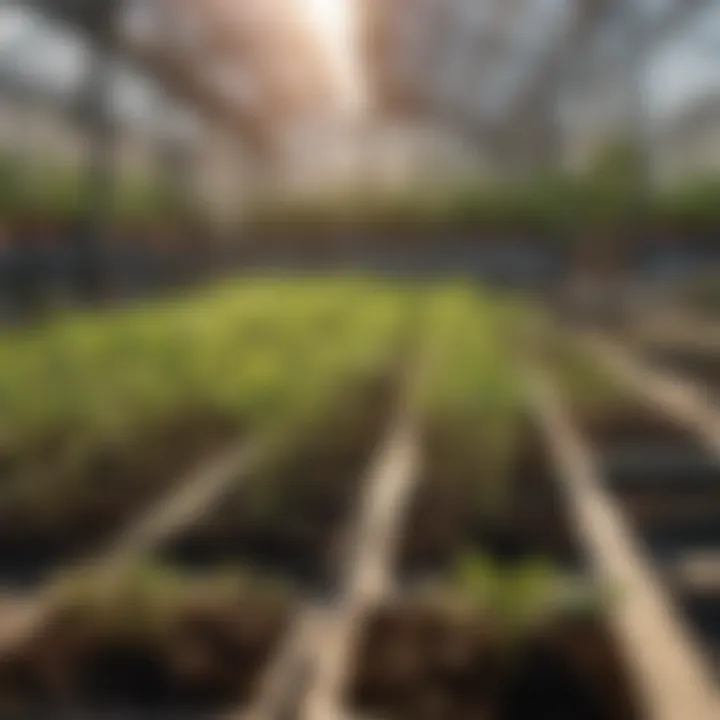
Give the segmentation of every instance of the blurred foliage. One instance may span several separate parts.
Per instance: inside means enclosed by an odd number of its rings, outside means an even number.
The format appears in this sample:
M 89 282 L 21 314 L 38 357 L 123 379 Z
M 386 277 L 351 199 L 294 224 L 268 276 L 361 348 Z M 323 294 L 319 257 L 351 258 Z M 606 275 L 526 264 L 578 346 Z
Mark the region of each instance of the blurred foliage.
M 527 230 L 552 231 L 558 226 L 566 225 L 570 207 L 562 203 L 561 181 L 554 179 L 552 186 L 544 181 L 510 188 L 478 184 L 416 187 L 390 194 L 332 194 L 319 198 L 277 197 L 258 202 L 249 212 L 244 222 L 250 232 L 338 230 L 402 232 L 407 231 L 432 231 L 439 228 L 460 231 L 481 228 L 496 230 Z
M 374 232 L 392 234 L 442 231 L 527 234 L 537 238 L 576 238 L 603 232 L 621 233 L 639 228 L 702 232 L 720 228 L 720 177 L 695 178 L 669 188 L 651 188 L 646 182 L 640 154 L 628 143 L 616 142 L 603 149 L 583 175 L 553 172 L 510 182 L 480 180 L 438 184 L 430 182 L 392 191 L 332 190 L 306 195 L 272 195 L 256 199 L 244 213 L 244 227 L 252 234 Z M 0 157 L 0 217 L 31 217 L 50 222 L 72 220 L 84 215 L 92 195 L 84 184 L 87 180 L 80 169 L 39 162 L 28 166 L 7 154 Z M 115 184 L 111 215 L 115 221 L 148 222 L 175 220 L 181 215 L 209 220 L 207 211 L 192 204 L 192 199 L 182 198 L 162 179 L 124 176 Z
M 467 420 L 490 415 L 497 421 L 502 416 L 515 413 L 522 399 L 517 386 L 517 357 L 505 336 L 511 323 L 520 323 L 523 317 L 523 308 L 506 299 L 466 284 L 445 285 L 431 292 L 427 298 L 423 317 L 424 341 L 423 348 L 430 370 L 421 391 L 424 406 L 434 412 L 450 412 Z
M 554 172 L 505 183 L 483 180 L 441 185 L 429 183 L 391 192 L 334 192 L 308 196 L 274 196 L 258 201 L 249 211 L 245 224 L 251 232 L 354 230 L 395 232 L 412 231 L 447 231 L 505 233 L 526 233 L 537 238 L 581 238 L 603 232 L 624 233 L 638 229 L 707 230 L 720 228 L 720 179 L 716 177 L 687 181 L 670 188 L 655 188 L 648 183 L 641 153 L 629 143 L 618 141 L 603 149 L 582 175 Z
M 523 400 L 520 381 L 521 369 L 514 334 L 520 334 L 530 314 L 525 303 L 458 282 L 437 287 L 426 296 L 422 320 L 423 335 L 421 349 L 427 368 L 418 400 L 431 442 L 442 448 L 444 472 L 448 481 L 457 476 L 459 483 L 467 480 L 472 484 L 466 489 L 468 505 L 490 513 L 503 505 L 508 484 L 509 470 L 521 431 Z
M 77 315 L 9 336 L 0 349 L 0 450 L 7 454 L 59 436 L 72 439 L 74 444 L 91 446 L 108 439 L 136 436 L 179 418 L 224 418 L 245 427 L 306 423 L 312 414 L 323 411 L 338 389 L 362 377 L 391 354 L 404 307 L 401 295 L 384 285 L 346 278 L 324 283 L 288 280 L 262 280 L 217 286 L 178 300 L 153 303 L 107 315 Z
M 32 163 L 23 162 L 9 154 L 0 154 L 0 219 L 30 219 L 50 224 L 78 221 L 88 214 L 88 203 L 95 201 L 94 194 L 87 185 L 89 179 L 83 167 L 47 162 L 42 160 Z M 189 200 L 180 197 L 165 183 L 156 178 L 126 175 L 114 182 L 109 210 L 112 220 L 124 222 L 149 222 L 177 219 L 178 215 L 199 215 L 199 209 L 193 206 Z
M 496 562 L 484 555 L 466 555 L 461 558 L 456 566 L 453 588 L 475 611 L 490 618 L 507 633 L 515 634 L 530 630 L 559 616 L 598 616 L 602 613 L 608 594 L 580 579 L 569 577 L 550 562 L 542 558 L 531 559 L 517 565 L 508 565 Z
M 267 613 L 286 614 L 290 609 L 291 593 L 290 588 L 277 580 L 250 574 L 241 567 L 230 566 L 192 573 L 184 573 L 172 568 L 145 562 L 131 567 L 122 574 L 111 579 L 101 576 L 92 568 L 77 569 L 60 578 L 52 590 L 57 607 L 66 614 L 76 612 L 87 626 L 121 635 L 148 639 L 174 632 L 176 623 L 191 610 L 224 611 L 242 608 L 244 603 L 253 603 Z
M 666 223 L 670 229 L 703 230 L 712 230 L 717 231 L 720 226 L 720 177 L 706 177 L 693 180 L 682 185 L 665 191 L 659 196 L 657 220 Z

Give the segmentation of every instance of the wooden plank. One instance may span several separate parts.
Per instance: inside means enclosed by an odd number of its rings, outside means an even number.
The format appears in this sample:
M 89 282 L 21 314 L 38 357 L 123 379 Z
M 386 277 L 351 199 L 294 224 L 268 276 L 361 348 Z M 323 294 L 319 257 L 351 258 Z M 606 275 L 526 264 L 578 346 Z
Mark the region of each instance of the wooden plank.
M 418 476 L 419 456 L 418 428 L 412 411 L 403 402 L 391 431 L 371 464 L 365 492 L 352 533 L 343 593 L 338 603 L 327 611 L 321 630 L 312 648 L 312 667 L 311 682 L 299 709 L 299 716 L 306 720 L 336 720 L 344 715 L 344 693 L 352 673 L 356 647 L 366 616 L 379 602 L 391 593 L 394 560 L 407 509 Z
M 313 603 L 299 611 L 280 647 L 261 681 L 256 700 L 249 709 L 241 708 L 230 712 L 227 716 L 228 720 L 279 720 L 288 716 L 296 706 L 307 680 L 307 673 L 310 668 L 311 649 L 322 635 L 326 618 L 326 610 Z
M 195 522 L 211 508 L 228 490 L 240 474 L 247 475 L 258 463 L 261 457 L 266 454 L 270 446 L 269 442 L 251 441 L 243 445 L 235 446 L 202 463 L 188 474 L 168 492 L 166 496 L 145 515 L 126 529 L 107 551 L 92 562 L 98 572 L 113 577 L 168 539 Z
M 327 664 L 348 666 L 351 661 L 356 611 L 361 615 L 374 604 L 374 598 L 392 590 L 391 571 L 395 529 L 401 525 L 396 515 L 402 515 L 414 474 L 416 446 L 415 426 L 408 402 L 413 375 L 403 382 L 395 411 L 391 415 L 385 436 L 372 455 L 361 486 L 363 491 L 356 511 L 341 534 L 342 551 L 338 556 L 341 593 L 339 599 L 326 603 L 312 600 L 300 610 L 279 649 L 266 671 L 256 698 L 251 707 L 234 709 L 227 717 L 239 720 L 278 720 L 299 714 L 315 717 L 319 703 L 332 705 L 335 719 L 343 716 L 341 691 L 346 673 L 333 673 Z M 374 529 L 380 529 L 382 539 L 378 546 L 372 536 Z M 389 534 L 382 529 L 389 527 L 393 532 Z M 312 704 L 314 709 L 303 710 Z
M 609 620 L 622 646 L 632 676 L 648 709 L 650 720 L 717 720 L 720 716 L 720 698 L 702 654 L 666 593 L 617 504 L 605 489 L 593 456 L 575 430 L 549 378 L 540 373 L 530 377 L 531 406 L 551 452 L 561 486 L 572 512 L 576 531 L 586 549 L 598 578 L 605 584 L 620 591 L 621 599 L 609 607 Z

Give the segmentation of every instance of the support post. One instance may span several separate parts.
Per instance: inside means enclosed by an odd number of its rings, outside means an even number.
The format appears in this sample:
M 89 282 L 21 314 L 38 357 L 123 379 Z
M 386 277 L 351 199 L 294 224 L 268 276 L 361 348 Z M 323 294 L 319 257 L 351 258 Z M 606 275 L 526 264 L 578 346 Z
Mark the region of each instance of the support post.
M 84 190 L 85 200 L 80 226 L 75 237 L 76 290 L 81 301 L 93 301 L 102 295 L 106 281 L 103 257 L 108 237 L 110 216 L 112 209 L 116 170 L 115 153 L 115 129 L 111 105 L 117 43 L 117 22 L 123 0 L 106 0 L 89 4 L 86 9 L 84 19 L 91 38 L 90 59 L 81 101 L 81 122 L 87 138 L 87 165 Z

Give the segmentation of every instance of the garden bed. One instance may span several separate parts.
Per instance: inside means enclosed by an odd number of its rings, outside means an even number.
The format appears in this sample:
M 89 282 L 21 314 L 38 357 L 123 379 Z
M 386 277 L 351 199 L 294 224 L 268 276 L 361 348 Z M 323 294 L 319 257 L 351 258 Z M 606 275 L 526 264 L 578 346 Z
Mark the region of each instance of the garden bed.
M 344 546 L 344 533 L 353 510 L 357 505 L 371 455 L 387 429 L 390 409 L 396 397 L 397 371 L 392 369 L 365 386 L 348 393 L 321 426 L 303 434 L 291 449 L 271 463 L 267 469 L 253 475 L 240 485 L 210 514 L 159 550 L 164 562 L 186 568 L 209 567 L 226 564 L 240 564 L 295 581 L 308 591 L 325 593 L 334 589 Z
M 643 415 L 636 409 L 587 424 L 584 429 L 597 451 L 609 488 L 617 495 L 656 559 L 662 563 L 684 548 L 715 548 L 720 552 L 720 462 L 707 451 L 686 431 L 648 411 Z
M 397 599 L 382 604 L 365 621 L 346 701 L 354 714 L 371 717 L 441 720 L 471 717 L 498 720 L 543 717 L 628 719 L 642 717 L 627 670 L 604 620 L 603 592 L 588 580 L 582 550 L 576 543 L 561 492 L 540 434 L 523 411 L 517 384 L 518 370 L 508 326 L 501 335 L 490 318 L 482 318 L 483 303 L 477 303 L 473 321 L 463 330 L 457 320 L 459 307 L 444 322 L 423 396 L 423 466 L 406 521 L 397 559 Z M 473 343 L 473 324 L 482 328 L 480 344 Z
M 613 638 L 599 619 L 592 617 L 563 617 L 555 619 L 522 636 L 511 640 L 503 635 L 496 624 L 478 614 L 451 610 L 437 603 L 406 601 L 380 608 L 366 625 L 348 698 L 349 704 L 362 715 L 393 720 L 457 720 L 461 718 L 481 718 L 489 720 L 524 720 L 532 718 L 582 718 L 586 720 L 628 720 L 642 717 L 637 707 Z
M 657 367 L 667 370 L 681 377 L 698 382 L 710 393 L 717 397 L 720 393 L 720 350 L 686 347 L 679 345 L 653 343 L 645 345 L 641 351 L 646 359 Z
M 566 345 L 564 356 L 555 355 L 556 369 L 575 424 L 588 439 L 596 454 L 603 477 L 611 490 L 617 494 L 641 532 L 646 532 L 652 546 L 663 547 L 673 534 L 672 527 L 679 529 L 698 523 L 698 530 L 716 507 L 720 509 L 720 463 L 703 445 L 697 435 L 666 411 L 662 411 L 649 402 L 620 387 L 618 382 L 596 367 L 590 355 Z
M 705 651 L 711 667 L 718 670 L 719 624 L 711 609 L 720 597 L 720 586 L 700 590 L 691 583 L 678 577 L 678 563 L 697 556 L 717 556 L 720 552 L 720 463 L 715 454 L 706 449 L 695 434 L 657 409 L 630 397 L 614 397 L 613 402 L 588 412 L 587 406 L 576 409 L 576 418 L 596 453 L 603 479 L 623 510 L 680 614 L 692 629 L 699 644 Z
M 569 569 L 582 567 L 581 557 L 570 532 L 564 507 L 542 446 L 528 424 L 522 423 L 504 459 L 499 457 L 490 436 L 485 440 L 479 435 L 463 447 L 458 447 L 458 439 L 463 434 L 453 427 L 425 438 L 426 457 L 416 495 L 412 503 L 399 558 L 399 575 L 405 578 L 444 575 L 452 571 L 464 554 L 481 554 L 503 564 L 518 565 L 534 560 L 547 561 Z
M 349 279 L 324 282 L 318 286 L 302 281 L 255 281 L 204 290 L 191 299 L 161 303 L 104 317 L 78 316 L 11 337 L 0 356 L 6 368 L 0 380 L 4 412 L 0 427 L 0 583 L 31 585 L 43 579 L 51 568 L 96 552 L 140 513 L 144 513 L 230 446 L 249 445 L 270 437 L 285 438 L 284 445 L 330 438 L 336 414 L 362 415 L 362 399 L 400 350 L 405 302 L 401 292 L 384 285 Z
M 155 503 L 198 463 L 215 455 L 233 442 L 240 442 L 239 430 L 230 422 L 199 420 L 195 422 L 186 421 L 134 441 L 108 442 L 105 447 L 95 449 L 91 457 L 86 459 L 81 473 L 71 466 L 59 471 L 53 479 L 59 484 L 51 486 L 41 477 L 27 477 L 14 493 L 6 493 L 0 503 L 0 583 L 10 585 L 35 585 L 56 567 L 79 559 L 110 541 L 128 520 L 137 516 Z
M 564 508 L 543 445 L 524 409 L 522 356 L 535 317 L 524 303 L 491 299 L 480 292 L 472 298 L 440 297 L 425 326 L 435 337 L 428 350 L 431 361 L 428 380 L 421 397 L 423 464 L 416 494 L 412 501 L 398 560 L 399 575 L 406 580 L 449 574 L 465 554 L 481 554 L 502 563 L 521 565 L 527 561 L 542 560 L 570 569 L 583 565 L 570 534 Z
M 105 587 L 85 581 L 75 584 L 59 602 L 54 613 L 34 635 L 0 659 L 0 714 L 4 717 L 79 717 L 110 713 L 114 715 L 191 717 L 204 716 L 244 705 L 253 699 L 263 669 L 288 626 L 292 611 L 289 596 L 284 589 L 248 580 L 220 576 L 182 577 L 158 569 L 145 569 L 135 572 L 116 585 Z

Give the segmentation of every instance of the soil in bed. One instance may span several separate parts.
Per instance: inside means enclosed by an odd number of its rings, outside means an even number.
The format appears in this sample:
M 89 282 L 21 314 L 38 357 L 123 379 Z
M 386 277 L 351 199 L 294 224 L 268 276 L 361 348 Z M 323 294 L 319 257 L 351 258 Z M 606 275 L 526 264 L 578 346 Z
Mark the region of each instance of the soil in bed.
M 716 588 L 709 592 L 682 592 L 682 588 L 677 591 L 678 601 L 684 612 L 690 617 L 697 632 L 702 639 L 702 647 L 716 682 L 720 685 L 720 588 Z
M 653 550 L 658 552 L 671 545 L 713 545 L 720 550 L 720 461 L 711 453 L 687 430 L 649 410 L 629 408 L 594 418 L 584 423 L 584 430 L 592 446 L 597 452 L 604 478 Z
M 467 447 L 464 452 L 458 450 L 450 430 L 428 433 L 425 440 L 426 456 L 417 491 L 411 505 L 405 533 L 400 549 L 398 573 L 402 580 L 410 583 L 450 572 L 463 554 L 481 554 L 504 564 L 519 564 L 531 559 L 544 559 L 569 570 L 581 568 L 582 558 L 569 530 L 563 501 L 553 477 L 548 458 L 539 437 L 528 422 L 523 424 L 511 453 L 511 460 L 498 469 L 498 462 L 488 463 L 482 446 Z
M 627 399 L 609 408 L 601 408 L 593 412 L 574 413 L 574 422 L 593 442 L 604 453 L 628 446 L 640 446 L 655 449 L 661 449 L 670 445 L 675 448 L 694 451 L 699 450 L 699 443 L 692 433 L 668 416 L 642 403 Z
M 559 620 L 516 641 L 501 640 L 492 625 L 465 615 L 451 614 L 431 604 L 406 602 L 378 610 L 367 624 L 361 643 L 348 701 L 363 716 L 402 720 L 535 720 L 539 718 L 597 720 L 634 720 L 641 718 L 613 639 L 600 622 L 589 617 Z
M 107 442 L 97 448 L 77 467 L 53 464 L 52 458 L 43 456 L 37 471 L 20 478 L 14 490 L 5 486 L 0 501 L 0 583 L 14 587 L 30 587 L 42 581 L 53 568 L 85 557 L 105 544 L 131 519 L 163 496 L 176 483 L 202 462 L 240 439 L 240 431 L 235 422 L 217 417 L 197 417 L 184 419 L 131 441 Z
M 411 508 L 397 570 L 410 591 L 405 599 L 379 609 L 366 624 L 348 702 L 360 716 L 407 720 L 534 720 L 538 718 L 582 718 L 586 720 L 634 720 L 642 716 L 614 640 L 597 611 L 586 611 L 549 620 L 538 630 L 515 635 L 500 630 L 501 623 L 433 601 L 418 600 L 412 591 L 416 581 L 446 579 L 464 556 L 480 555 L 509 568 L 540 559 L 573 576 L 584 575 L 584 557 L 572 534 L 567 511 L 543 440 L 529 419 L 521 419 L 505 461 L 496 454 L 494 441 L 458 444 L 458 434 L 430 428 L 425 440 L 426 464 Z
M 349 402 L 343 404 L 319 432 L 315 431 L 269 469 L 247 479 L 207 517 L 166 545 L 160 552 L 163 563 L 194 569 L 226 564 L 262 569 L 263 573 L 290 579 L 312 594 L 330 594 L 335 590 L 338 570 L 343 558 L 343 534 L 353 509 L 357 507 L 362 484 L 372 453 L 386 431 L 390 407 L 395 396 L 395 378 L 389 375 L 378 380 Z
M 668 371 L 702 384 L 707 391 L 717 396 L 720 392 L 720 351 L 669 345 L 665 346 L 651 346 L 642 349 L 643 355 L 654 365 Z
M 96 608 L 96 613 L 80 605 L 59 610 L 40 631 L 11 653 L 6 652 L 0 660 L 0 718 L 95 717 L 110 713 L 115 717 L 206 717 L 227 708 L 243 706 L 253 699 L 263 669 L 290 622 L 289 604 L 282 600 L 258 596 L 220 603 L 200 598 L 185 604 L 169 618 L 162 613 L 143 624 L 134 610 L 126 605 L 127 617 L 123 620 Z

